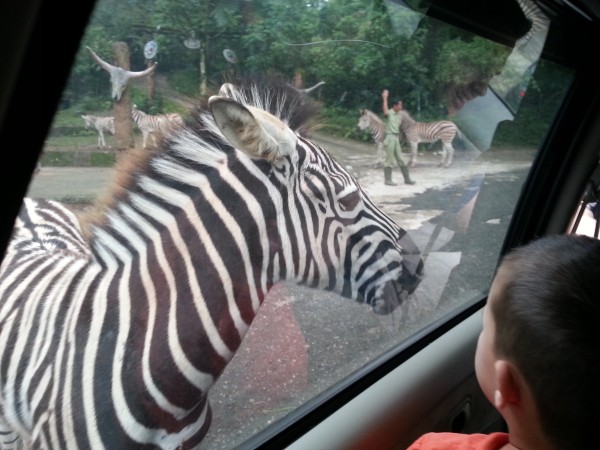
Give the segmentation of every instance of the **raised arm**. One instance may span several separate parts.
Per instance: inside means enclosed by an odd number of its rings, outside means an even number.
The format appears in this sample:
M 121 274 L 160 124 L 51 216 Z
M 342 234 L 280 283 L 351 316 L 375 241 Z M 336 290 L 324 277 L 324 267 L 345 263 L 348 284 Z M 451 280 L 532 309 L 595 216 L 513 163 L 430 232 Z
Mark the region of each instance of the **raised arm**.
M 388 108 L 388 104 L 389 90 L 385 89 L 384 89 L 381 95 L 382 97 L 382 106 L 384 115 L 387 116 L 388 114 L 389 109 Z

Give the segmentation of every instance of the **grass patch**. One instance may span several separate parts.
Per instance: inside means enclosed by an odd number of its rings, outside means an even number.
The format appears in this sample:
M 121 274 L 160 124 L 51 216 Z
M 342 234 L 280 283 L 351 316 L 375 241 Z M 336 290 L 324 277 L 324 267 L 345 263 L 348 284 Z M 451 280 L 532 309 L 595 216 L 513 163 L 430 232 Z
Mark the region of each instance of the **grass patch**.
M 74 152 L 47 151 L 42 154 L 41 161 L 42 166 L 61 167 L 70 166 L 74 166 L 75 156 Z
M 96 167 L 112 167 L 116 161 L 116 157 L 114 153 L 105 153 L 95 152 L 91 154 L 91 166 Z
M 50 150 L 43 153 L 41 159 L 42 166 L 49 167 L 112 167 L 116 161 L 115 153 L 111 152 L 70 151 L 54 151 Z

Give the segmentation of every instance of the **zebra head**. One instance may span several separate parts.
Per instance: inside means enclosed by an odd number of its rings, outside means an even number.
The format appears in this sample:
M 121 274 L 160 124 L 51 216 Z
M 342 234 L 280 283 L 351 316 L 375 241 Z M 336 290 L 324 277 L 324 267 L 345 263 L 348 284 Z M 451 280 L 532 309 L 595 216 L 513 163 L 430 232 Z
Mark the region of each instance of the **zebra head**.
M 359 130 L 364 131 L 370 130 L 369 129 L 369 127 L 371 122 L 369 119 L 367 111 L 368 110 L 362 109 L 360 110 L 360 114 L 361 112 L 357 126 Z
M 219 95 L 209 98 L 209 107 L 215 123 L 223 137 L 245 158 L 260 167 L 270 184 L 271 208 L 275 209 L 276 226 L 269 237 L 269 243 L 277 242 L 277 249 L 274 253 L 272 273 L 282 279 L 291 279 L 311 287 L 335 291 L 346 297 L 372 305 L 375 312 L 383 314 L 390 312 L 415 290 L 422 277 L 423 264 L 419 251 L 409 236 L 371 201 L 356 180 L 322 147 L 293 130 L 294 117 L 288 111 L 305 103 L 292 97 L 286 100 L 286 94 L 269 91 L 272 102 L 258 98 L 255 90 L 244 91 L 228 84 L 222 87 Z
M 85 123 L 85 128 L 86 130 L 90 128 L 89 127 L 93 126 L 93 120 L 91 116 L 87 115 L 81 115 L 81 116 Z
M 114 135 L 115 133 L 115 128 L 114 117 L 110 117 L 108 120 L 108 129 L 110 133 Z

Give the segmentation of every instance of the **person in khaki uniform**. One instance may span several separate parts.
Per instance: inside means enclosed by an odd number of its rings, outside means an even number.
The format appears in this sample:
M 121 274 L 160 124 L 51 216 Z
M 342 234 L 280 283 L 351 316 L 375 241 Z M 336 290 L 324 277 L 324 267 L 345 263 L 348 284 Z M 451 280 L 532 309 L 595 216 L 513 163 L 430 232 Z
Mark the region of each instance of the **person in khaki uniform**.
M 382 93 L 382 100 L 383 112 L 386 118 L 386 123 L 384 144 L 385 154 L 384 169 L 385 185 L 393 186 L 398 185 L 392 179 L 392 175 L 393 167 L 397 164 L 400 169 L 403 176 L 405 184 L 416 184 L 410 177 L 408 167 L 402 158 L 400 141 L 399 140 L 400 126 L 402 118 L 399 112 L 403 109 L 402 101 L 396 99 L 392 103 L 392 110 L 389 109 L 388 104 L 389 91 L 386 88 Z

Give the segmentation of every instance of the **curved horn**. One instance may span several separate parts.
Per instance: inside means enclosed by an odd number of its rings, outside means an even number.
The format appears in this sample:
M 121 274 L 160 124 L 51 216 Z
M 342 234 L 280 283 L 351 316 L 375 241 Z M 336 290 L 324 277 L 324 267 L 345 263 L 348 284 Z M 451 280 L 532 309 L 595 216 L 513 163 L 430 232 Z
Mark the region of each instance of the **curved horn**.
M 325 83 L 324 81 L 321 81 L 319 82 L 313 86 L 312 87 L 303 89 L 303 92 L 307 94 L 314 90 L 322 85 L 326 84 Z
M 157 62 L 154 62 L 153 65 L 143 71 L 139 72 L 126 71 L 127 74 L 129 78 L 138 78 L 151 74 L 156 68 L 158 64 Z
M 90 47 L 86 47 L 96 62 L 110 74 L 112 87 L 112 98 L 118 101 L 120 100 L 121 96 L 127 85 L 130 78 L 139 78 L 147 75 L 151 73 L 156 69 L 157 63 L 155 62 L 152 66 L 141 72 L 135 72 L 126 70 L 120 67 L 114 66 L 101 59 Z
M 86 47 L 95 61 L 104 69 L 110 73 L 114 70 L 116 69 L 116 67 L 106 62 L 99 57 L 90 47 Z

